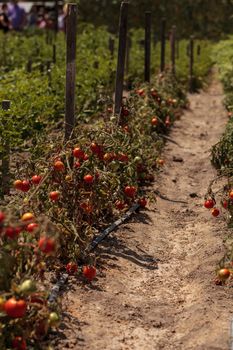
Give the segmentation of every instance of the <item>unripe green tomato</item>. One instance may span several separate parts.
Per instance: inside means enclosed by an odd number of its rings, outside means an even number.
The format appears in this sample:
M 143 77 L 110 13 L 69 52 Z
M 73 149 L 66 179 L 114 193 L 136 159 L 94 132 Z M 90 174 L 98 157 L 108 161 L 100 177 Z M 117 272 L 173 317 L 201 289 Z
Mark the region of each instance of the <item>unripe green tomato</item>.
M 25 294 L 26 294 L 36 291 L 36 286 L 35 282 L 29 279 L 27 280 L 25 280 L 19 287 L 19 289 L 20 293 Z
M 116 122 L 117 121 L 117 117 L 115 116 L 111 116 L 110 119 L 111 122 Z
M 141 160 L 142 159 L 138 156 L 137 155 L 134 159 L 134 162 L 140 162 Z

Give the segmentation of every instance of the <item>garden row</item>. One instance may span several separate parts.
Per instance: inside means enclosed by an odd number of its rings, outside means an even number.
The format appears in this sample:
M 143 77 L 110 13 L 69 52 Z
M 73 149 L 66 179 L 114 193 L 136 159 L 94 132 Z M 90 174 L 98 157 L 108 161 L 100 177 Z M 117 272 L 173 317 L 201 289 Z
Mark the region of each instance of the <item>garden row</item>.
M 225 94 L 225 98 L 224 102 L 229 119 L 224 133 L 220 140 L 212 149 L 212 163 L 218 171 L 218 177 L 211 182 L 206 195 L 205 207 L 211 210 L 214 217 L 224 217 L 224 218 L 231 229 L 233 223 L 232 219 L 233 211 L 233 117 L 233 87 L 232 83 L 233 79 L 233 68 L 232 64 L 233 56 L 233 39 L 230 38 L 217 44 L 213 50 L 213 57 L 218 67 Z M 219 284 L 225 283 L 229 278 L 232 272 L 233 252 L 233 245 L 232 238 L 230 235 L 226 242 L 226 253 L 219 263 L 217 270 L 217 276 L 216 283 Z
M 44 73 L 40 67 L 44 59 L 37 60 L 36 54 L 29 73 L 20 63 L 20 54 L 13 65 L 18 67 L 13 70 L 8 65 L 2 77 L 0 93 L 1 99 L 11 99 L 11 109 L 5 108 L 1 111 L 0 125 L 5 147 L 7 139 L 11 147 L 11 169 L 14 173 L 9 194 L 4 199 L 0 215 L 0 349 L 43 349 L 42 340 L 51 328 L 59 326 L 59 305 L 48 302 L 49 276 L 55 272 L 59 274 L 65 271 L 90 281 L 95 277 L 96 272 L 94 255 L 90 255 L 90 244 L 95 235 L 123 213 L 135 203 L 145 208 L 148 200 L 148 189 L 154 178 L 154 174 L 163 164 L 160 154 L 164 139 L 174 121 L 187 105 L 185 83 L 169 70 L 151 79 L 151 83 L 137 84 L 121 102 L 120 114 L 114 114 L 112 98 L 112 85 L 115 62 L 108 47 L 109 36 L 104 29 L 93 30 L 88 26 L 80 35 L 80 44 L 77 48 L 76 121 L 71 137 L 65 142 L 63 135 L 65 68 L 65 60 L 60 53 Z M 203 54 L 202 59 L 206 66 L 202 72 L 204 76 L 210 68 L 209 57 Z M 28 40 L 24 52 L 26 58 L 34 38 L 22 38 L 16 40 Z M 48 45 L 39 35 L 36 40 L 41 41 L 40 50 Z M 58 38 L 56 45 L 66 52 L 62 40 Z M 134 74 L 140 77 L 141 72 L 136 69 Z

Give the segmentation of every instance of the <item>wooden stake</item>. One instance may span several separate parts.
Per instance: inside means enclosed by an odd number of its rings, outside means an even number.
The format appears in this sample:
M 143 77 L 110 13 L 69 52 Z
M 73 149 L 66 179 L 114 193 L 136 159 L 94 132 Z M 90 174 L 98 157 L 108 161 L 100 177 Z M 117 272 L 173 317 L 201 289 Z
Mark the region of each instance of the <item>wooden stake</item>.
M 111 54 L 112 58 L 114 55 L 115 41 L 111 36 L 109 39 L 109 50 Z
M 160 70 L 162 73 L 165 69 L 165 58 L 166 42 L 166 20 L 167 19 L 163 18 L 161 24 L 161 59 Z
M 194 82 L 193 75 L 194 59 L 194 39 L 192 35 L 190 38 L 189 50 L 190 58 L 190 73 L 189 71 L 190 77 L 190 92 L 193 92 L 194 88 L 193 84 Z
M 55 35 L 57 34 L 59 30 L 58 25 L 59 9 L 59 1 L 57 0 L 55 0 L 55 23 L 54 27 Z
M 56 63 L 56 44 L 53 44 L 53 51 L 52 60 L 55 65 Z
M 176 36 L 176 59 L 179 59 L 179 39 L 177 35 Z
M 151 12 L 146 12 L 145 15 L 145 64 L 144 77 L 146 82 L 150 82 L 150 74 L 151 56 Z
M 116 114 L 120 114 L 122 102 L 123 88 L 124 78 L 125 60 L 126 56 L 127 34 L 128 11 L 128 7 L 129 3 L 125 1 L 121 4 L 120 14 L 119 29 L 119 40 L 118 53 L 117 70 L 116 74 L 115 93 L 115 98 L 114 113 Z
M 72 134 L 75 122 L 75 91 L 76 69 L 76 45 L 77 23 L 77 4 L 68 4 L 68 7 L 66 21 L 66 89 L 65 112 L 65 140 L 68 140 Z
M 173 26 L 172 28 L 171 35 L 171 39 L 170 37 L 171 43 L 170 41 L 171 47 L 171 56 L 172 70 L 172 74 L 176 75 L 175 74 L 176 57 L 176 26 Z

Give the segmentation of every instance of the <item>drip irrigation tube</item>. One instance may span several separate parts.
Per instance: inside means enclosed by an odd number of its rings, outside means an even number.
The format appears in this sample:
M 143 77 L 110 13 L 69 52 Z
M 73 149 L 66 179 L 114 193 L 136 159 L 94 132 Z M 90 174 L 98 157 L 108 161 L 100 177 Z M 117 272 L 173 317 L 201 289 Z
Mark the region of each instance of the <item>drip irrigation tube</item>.
M 132 216 L 132 214 L 141 206 L 138 204 L 134 204 L 121 218 L 117 220 L 106 229 L 101 232 L 100 234 L 95 237 L 90 245 L 89 250 L 89 252 L 94 250 L 108 235 L 122 224 L 128 219 Z M 69 275 L 67 273 L 63 273 L 55 284 L 52 288 L 48 299 L 49 303 L 53 303 L 58 299 L 59 293 L 62 287 L 67 283 Z

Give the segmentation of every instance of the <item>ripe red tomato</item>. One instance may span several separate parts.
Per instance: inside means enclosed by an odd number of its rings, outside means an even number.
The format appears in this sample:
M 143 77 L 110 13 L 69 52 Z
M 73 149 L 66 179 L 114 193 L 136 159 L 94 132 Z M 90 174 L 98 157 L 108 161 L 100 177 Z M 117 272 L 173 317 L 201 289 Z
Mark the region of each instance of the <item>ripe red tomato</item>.
M 53 201 L 58 201 L 60 197 L 60 192 L 58 191 L 53 191 L 49 193 L 49 198 Z
M 144 89 L 139 89 L 135 91 L 137 92 L 136 93 L 140 96 L 144 96 L 145 94 L 145 93 Z
M 129 126 L 127 125 L 123 127 L 123 130 L 128 133 L 130 132 Z
M 123 106 L 121 110 L 121 115 L 126 117 L 129 116 L 130 112 L 129 112 L 128 108 L 127 108 Z
M 0 223 L 2 223 L 5 219 L 5 214 L 4 213 L 0 211 Z
M 93 142 L 92 142 L 90 146 L 90 148 L 93 153 L 97 155 L 101 152 L 101 148 L 97 143 Z
M 58 160 L 54 162 L 54 169 L 59 172 L 63 172 L 65 170 L 65 166 L 63 162 L 59 160 Z
M 84 266 L 83 269 L 83 274 L 85 277 L 86 278 L 90 281 L 92 281 L 96 276 L 96 268 L 93 266 Z
M 158 159 L 157 162 L 157 163 L 159 166 L 163 166 L 165 163 L 166 162 L 162 159 Z
M 81 164 L 81 163 L 77 161 L 77 162 L 74 163 L 74 167 L 76 168 L 80 168 Z
M 123 210 L 125 207 L 125 202 L 120 200 L 117 200 L 115 203 L 115 207 L 119 210 Z
M 36 230 L 39 226 L 37 223 L 32 223 L 28 224 L 26 228 L 27 232 L 32 232 Z
M 76 273 L 78 269 L 78 265 L 76 263 L 72 262 L 68 263 L 66 266 L 66 270 L 68 274 L 74 274 Z
M 17 238 L 17 237 L 21 230 L 21 228 L 19 232 L 19 228 L 15 229 L 14 227 L 6 227 L 5 230 L 5 234 L 8 238 L 13 239 Z
M 36 175 L 32 176 L 32 180 L 31 178 L 32 183 L 36 185 L 40 184 L 41 180 L 42 180 L 42 176 L 38 175 Z
M 224 200 L 222 203 L 222 205 L 224 209 L 228 209 L 229 203 L 227 200 Z
M 91 214 L 93 211 L 93 207 L 90 203 L 86 203 L 84 202 L 80 204 L 80 206 L 87 214 Z
M 23 185 L 21 184 L 24 183 L 20 180 L 18 180 L 14 181 L 14 185 L 13 183 L 15 189 L 20 190 L 22 190 Z
M 80 160 L 84 159 L 85 154 L 83 150 L 82 151 L 80 147 L 75 147 L 77 148 L 74 148 L 73 153 L 73 155 L 75 158 L 82 159 Z
M 208 209 L 210 209 L 214 207 L 215 203 L 216 202 L 212 199 L 209 199 L 204 202 L 204 207 Z
M 116 157 L 117 159 L 118 160 L 122 162 L 128 162 L 129 160 L 129 158 L 126 154 L 122 153 L 118 153 Z
M 165 122 L 166 127 L 169 127 L 171 125 L 170 118 L 171 117 L 167 116 Z
M 23 182 L 22 180 L 21 189 L 23 192 L 28 192 L 30 189 L 30 182 L 28 180 L 24 180 Z
M 158 124 L 158 119 L 155 117 L 151 119 L 151 123 L 153 126 L 157 126 Z
M 131 198 L 135 198 L 134 197 L 137 191 L 137 188 L 134 186 L 126 186 L 124 190 L 125 195 Z
M 92 184 L 94 181 L 94 177 L 92 175 L 88 174 L 86 175 L 85 175 L 83 179 L 85 183 L 90 184 Z
M 219 216 L 220 212 L 218 208 L 213 208 L 212 211 L 212 215 L 215 217 Z
M 54 239 L 49 237 L 44 236 L 42 237 L 41 237 L 38 243 L 39 248 L 43 253 L 48 254 L 49 254 L 55 251 L 56 244 Z
M 145 198 L 141 198 L 138 200 L 138 204 L 143 208 L 145 208 L 147 204 L 147 200 Z
M 6 301 L 4 305 L 4 309 L 6 313 L 9 317 L 16 318 L 20 318 L 24 316 L 26 312 L 27 306 L 26 302 L 23 299 L 17 300 L 13 297 Z
M 14 338 L 12 342 L 12 348 L 18 350 L 26 350 L 27 346 L 26 347 L 26 342 L 22 337 L 18 336 Z
M 158 93 L 155 89 L 152 88 L 151 90 L 151 94 L 153 97 L 157 97 Z
M 230 270 L 226 268 L 224 268 L 220 269 L 217 273 L 218 277 L 221 281 L 226 281 L 230 276 Z

